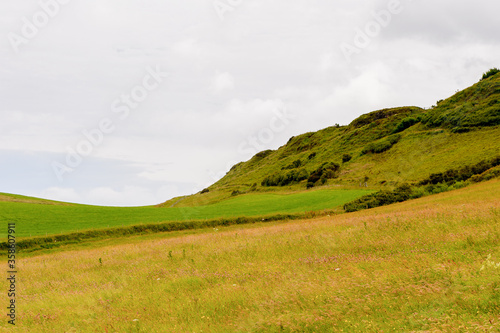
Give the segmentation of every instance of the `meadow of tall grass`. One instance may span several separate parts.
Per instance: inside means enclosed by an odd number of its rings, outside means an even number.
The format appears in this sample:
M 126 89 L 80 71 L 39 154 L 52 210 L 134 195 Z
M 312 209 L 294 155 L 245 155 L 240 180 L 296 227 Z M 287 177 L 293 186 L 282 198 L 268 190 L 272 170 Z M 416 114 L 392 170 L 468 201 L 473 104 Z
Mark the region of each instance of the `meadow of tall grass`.
M 102 242 L 49 253 L 20 253 L 18 260 L 18 323 L 14 329 L 4 319 L 0 324 L 0 331 L 39 332 L 359 332 L 420 331 L 443 332 L 500 331 L 500 270 L 496 265 L 500 260 L 500 180 L 492 180 L 465 188 L 366 211 L 272 225 L 243 225 L 210 229 L 194 234 L 178 232 L 175 237 L 156 235 L 154 239 L 141 236 L 124 239 L 109 246 Z M 7 294 L 0 293 L 0 304 L 7 304 Z M 6 290 L 5 280 L 1 289 Z

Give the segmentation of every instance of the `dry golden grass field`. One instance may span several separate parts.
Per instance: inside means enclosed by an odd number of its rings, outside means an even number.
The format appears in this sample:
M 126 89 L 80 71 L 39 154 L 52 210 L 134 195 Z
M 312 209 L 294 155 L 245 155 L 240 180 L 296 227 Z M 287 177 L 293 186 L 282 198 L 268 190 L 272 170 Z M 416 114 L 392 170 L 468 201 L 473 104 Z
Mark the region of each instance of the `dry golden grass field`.
M 500 262 L 500 180 L 494 180 L 457 190 L 389 206 L 353 213 L 300 221 L 245 225 L 134 237 L 69 246 L 44 252 L 18 253 L 18 315 L 16 327 L 9 326 L 5 318 L 0 325 L 0 331 L 19 332 L 467 332 L 500 332 L 500 269 L 496 263 Z M 1 304 L 7 305 L 7 295 L 4 291 L 0 296 Z M 8 290 L 5 278 L 1 289 Z

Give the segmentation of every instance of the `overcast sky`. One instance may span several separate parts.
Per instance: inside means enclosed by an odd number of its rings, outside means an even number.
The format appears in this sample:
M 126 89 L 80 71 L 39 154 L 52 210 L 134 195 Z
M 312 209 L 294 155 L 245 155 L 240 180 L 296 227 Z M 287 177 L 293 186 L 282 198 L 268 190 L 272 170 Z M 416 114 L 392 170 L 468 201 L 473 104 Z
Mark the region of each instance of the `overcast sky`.
M 146 0 L 81 0 L 7 1 L 0 1 L 0 191 L 81 203 L 107 205 L 138 205 L 157 204 L 175 196 L 192 194 L 215 182 L 235 163 L 247 160 L 260 150 L 279 148 L 292 136 L 338 124 L 348 124 L 359 115 L 382 108 L 409 105 L 428 107 L 479 80 L 483 72 L 500 65 L 500 2 L 496 0 L 459 1 L 403 0 L 188 0 L 184 1 Z

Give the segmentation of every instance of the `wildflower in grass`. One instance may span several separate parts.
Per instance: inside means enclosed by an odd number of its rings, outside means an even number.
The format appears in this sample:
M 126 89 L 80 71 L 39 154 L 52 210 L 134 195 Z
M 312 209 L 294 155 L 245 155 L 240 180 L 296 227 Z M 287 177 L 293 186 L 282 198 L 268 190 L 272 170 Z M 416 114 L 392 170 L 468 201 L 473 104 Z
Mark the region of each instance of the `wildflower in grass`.
M 480 271 L 481 271 L 487 268 L 499 269 L 500 267 L 500 262 L 496 263 L 495 262 L 491 260 L 491 254 L 489 254 L 484 264 L 481 266 Z

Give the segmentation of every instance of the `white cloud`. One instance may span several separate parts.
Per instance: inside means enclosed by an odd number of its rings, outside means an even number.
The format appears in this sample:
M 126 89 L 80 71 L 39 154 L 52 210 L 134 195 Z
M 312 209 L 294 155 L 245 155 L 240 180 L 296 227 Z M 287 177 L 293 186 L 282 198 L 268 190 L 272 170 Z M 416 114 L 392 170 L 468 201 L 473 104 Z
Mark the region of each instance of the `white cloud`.
M 53 200 L 74 203 L 82 203 L 109 206 L 137 206 L 159 204 L 171 198 L 185 194 L 186 188 L 181 188 L 177 185 L 173 184 L 171 185 L 166 185 L 153 189 L 145 187 L 131 186 L 125 186 L 120 188 L 104 187 L 99 187 L 78 191 L 72 188 L 51 187 L 41 191 L 28 193 L 31 195 L 37 197 Z M 193 190 L 190 194 L 195 192 L 193 188 L 187 191 Z
M 181 55 L 185 57 L 192 57 L 196 58 L 201 56 L 202 52 L 201 48 L 196 39 L 190 38 L 183 40 L 176 43 L 172 46 L 173 51 L 180 55 Z
M 212 80 L 211 89 L 212 92 L 216 93 L 220 93 L 224 91 L 233 89 L 234 87 L 234 80 L 233 76 L 229 73 L 225 72 L 220 73 L 218 72 L 214 77 Z
M 51 187 L 33 195 L 40 197 L 58 201 L 69 202 L 81 202 L 81 197 L 74 188 L 71 188 Z

